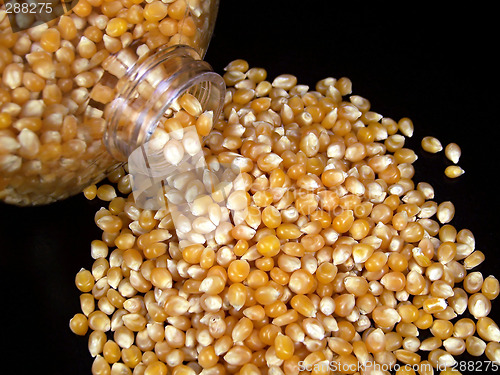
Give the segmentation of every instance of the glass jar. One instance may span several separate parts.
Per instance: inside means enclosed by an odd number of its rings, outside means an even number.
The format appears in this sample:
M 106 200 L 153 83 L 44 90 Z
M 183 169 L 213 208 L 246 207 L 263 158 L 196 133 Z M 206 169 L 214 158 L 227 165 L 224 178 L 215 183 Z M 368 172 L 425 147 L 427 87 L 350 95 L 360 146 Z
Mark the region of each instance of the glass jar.
M 170 107 L 175 106 L 182 95 L 188 93 L 197 98 L 204 112 L 210 111 L 214 119 L 218 117 L 224 101 L 225 87 L 223 79 L 203 60 L 212 33 L 218 6 L 218 0 L 79 0 L 69 12 L 52 20 L 26 19 L 26 15 L 0 13 L 0 200 L 10 204 L 23 206 L 47 204 L 79 193 L 87 186 L 103 179 L 111 171 L 126 161 L 132 152 L 150 139 L 158 125 L 176 114 Z M 184 119 L 183 126 L 192 125 L 196 119 L 194 115 Z M 74 4 L 62 3 L 68 9 Z

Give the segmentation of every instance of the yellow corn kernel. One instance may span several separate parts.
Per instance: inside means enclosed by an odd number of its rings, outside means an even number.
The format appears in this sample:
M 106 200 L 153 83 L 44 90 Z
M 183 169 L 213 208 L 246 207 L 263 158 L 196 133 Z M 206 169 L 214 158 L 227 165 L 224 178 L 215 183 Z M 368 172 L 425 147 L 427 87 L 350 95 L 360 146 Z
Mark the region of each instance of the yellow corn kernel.
M 316 315 L 316 310 L 317 310 L 310 298 L 304 295 L 296 295 L 291 299 L 290 304 L 292 307 L 294 309 L 302 315 L 306 317 L 315 317 Z
M 40 44 L 42 48 L 46 51 L 51 53 L 55 52 L 59 49 L 61 40 L 60 32 L 55 28 L 50 28 L 43 32 L 40 40 Z
M 84 196 L 89 200 L 93 200 L 97 195 L 97 186 L 94 184 L 92 184 L 85 188 L 83 191 Z
M 4 129 L 9 128 L 12 122 L 12 119 L 10 114 L 6 112 L 2 112 L 0 115 L 0 129 Z
M 78 335 L 83 336 L 87 333 L 88 329 L 88 322 L 87 318 L 84 314 L 78 313 L 72 317 L 69 324 L 72 332 Z
M 287 360 L 293 357 L 294 351 L 294 344 L 291 338 L 281 333 L 278 333 L 274 341 L 274 346 L 277 357 L 283 360 Z
M 253 321 L 246 317 L 242 317 L 235 325 L 232 331 L 232 338 L 234 342 L 242 342 L 249 337 L 252 332 L 254 328 L 254 327 L 252 322 Z
M 250 271 L 250 267 L 249 263 L 245 260 L 238 259 L 231 262 L 228 267 L 227 274 L 230 281 L 236 283 L 241 282 L 246 279 Z
M 454 143 L 449 143 L 445 148 L 445 156 L 451 161 L 455 164 L 457 164 L 460 158 L 461 154 L 461 149 L 458 144 Z
M 295 271 L 291 274 L 290 279 L 288 286 L 293 293 L 300 294 L 307 294 L 311 292 L 315 286 L 315 280 L 311 273 L 304 269 L 300 269 Z
M 499 294 L 500 290 L 500 284 L 498 280 L 495 276 L 491 275 L 484 279 L 481 289 L 482 294 L 486 296 L 488 299 L 492 300 L 496 298 Z
M 88 16 L 89 16 L 92 11 L 92 6 L 85 0 L 81 1 L 79 1 L 72 10 L 74 13 L 80 17 L 84 18 Z
M 247 288 L 241 283 L 234 283 L 229 286 L 227 294 L 227 298 L 230 305 L 234 307 L 236 310 L 240 310 L 244 305 L 246 301 L 247 297 Z
M 269 235 L 264 237 L 257 242 L 257 249 L 260 254 L 266 257 L 272 257 L 278 254 L 280 250 L 280 241 L 276 236 L 272 235 Z
M 203 245 L 195 244 L 193 245 L 189 245 L 182 249 L 182 256 L 185 261 L 191 264 L 196 264 L 200 262 L 201 256 L 202 253 L 204 249 Z
M 276 234 L 278 238 L 288 240 L 293 240 L 299 238 L 302 234 L 302 233 L 296 224 L 290 223 L 281 223 L 276 229 Z
M 281 215 L 279 211 L 276 207 L 272 206 L 268 206 L 263 209 L 262 214 L 262 222 L 269 228 L 276 228 L 281 224 L 282 218 L 281 220 Z
M 337 273 L 337 266 L 331 263 L 327 262 L 322 262 L 318 267 L 316 271 L 316 277 L 319 283 L 326 284 L 330 283 L 334 280 Z
M 125 19 L 118 17 L 114 18 L 112 18 L 108 23 L 106 27 L 106 34 L 111 37 L 119 37 L 121 36 L 127 31 L 128 27 L 127 21 Z
M 76 286 L 82 293 L 90 292 L 94 286 L 95 282 L 94 278 L 92 274 L 89 270 L 82 269 L 76 274 L 75 281 Z
M 456 178 L 460 176 L 466 172 L 459 166 L 455 165 L 449 165 L 451 166 L 446 167 L 444 173 L 448 178 Z
M 203 347 L 198 354 L 198 364 L 203 368 L 211 368 L 216 365 L 219 359 L 218 355 L 215 352 L 215 350 L 213 345 L 208 345 L 210 346 Z

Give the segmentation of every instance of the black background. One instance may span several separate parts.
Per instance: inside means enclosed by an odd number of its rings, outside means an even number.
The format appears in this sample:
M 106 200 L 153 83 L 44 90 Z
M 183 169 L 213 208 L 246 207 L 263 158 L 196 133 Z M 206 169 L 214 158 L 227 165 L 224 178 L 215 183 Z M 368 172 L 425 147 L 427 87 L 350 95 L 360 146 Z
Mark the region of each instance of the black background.
M 318 1 L 222 0 L 215 30 L 206 58 L 220 74 L 232 59 L 244 58 L 253 66 L 267 68 L 269 80 L 282 72 L 296 75 L 300 83 L 313 87 L 322 78 L 347 76 L 353 81 L 353 92 L 370 100 L 373 110 L 396 120 L 409 116 L 415 124 L 415 134 L 406 144 L 418 152 L 415 181 L 429 181 L 436 189 L 436 201 L 452 200 L 457 213 L 452 223 L 459 229 L 470 228 L 476 236 L 476 247 L 484 252 L 487 260 L 479 269 L 486 275 L 493 274 L 500 278 L 497 234 L 499 209 L 498 198 L 499 107 L 497 57 L 498 39 L 494 11 L 477 3 L 475 7 L 467 6 L 440 7 L 402 1 L 400 6 L 390 7 L 380 2 L 367 6 L 356 2 Z M 2 337 L 5 363 L 13 364 L 17 374 L 31 374 L 43 371 L 52 374 L 90 374 L 91 359 L 87 349 L 87 339 L 71 334 L 67 322 L 79 309 L 79 293 L 74 285 L 74 277 L 80 268 L 91 266 L 90 241 L 101 236 L 93 221 L 93 216 L 101 204 L 97 201 L 87 202 L 82 195 L 44 207 L 22 208 L 0 205 L 0 233 Z M 461 165 L 467 173 L 452 182 L 443 175 L 444 168 L 451 163 L 442 154 L 432 155 L 422 153 L 419 143 L 424 135 L 436 135 L 443 144 L 456 141 L 462 148 Z M 498 305 L 495 301 L 492 316 L 498 317 Z

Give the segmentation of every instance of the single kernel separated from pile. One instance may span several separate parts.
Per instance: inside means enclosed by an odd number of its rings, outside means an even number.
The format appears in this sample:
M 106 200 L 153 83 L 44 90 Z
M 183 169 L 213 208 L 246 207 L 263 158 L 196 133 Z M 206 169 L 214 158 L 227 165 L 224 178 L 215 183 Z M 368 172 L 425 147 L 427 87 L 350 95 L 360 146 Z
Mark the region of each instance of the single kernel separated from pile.
M 89 187 L 84 193 L 90 200 L 97 196 L 109 202 L 95 214 L 95 221 L 103 231 L 101 239 L 92 242 L 91 255 L 95 260 L 91 269 L 78 271 L 75 282 L 81 293 L 81 311 L 69 321 L 73 333 L 88 336 L 93 374 L 198 374 L 296 374 L 317 364 L 314 374 L 328 373 L 330 363 L 342 366 L 346 373 L 354 373 L 360 364 L 370 366 L 404 364 L 420 366 L 420 374 L 432 373 L 431 367 L 453 366 L 462 352 L 500 362 L 500 329 L 488 315 L 500 289 L 499 281 L 492 275 L 485 277 L 473 269 L 484 261 L 484 254 L 476 249 L 473 232 L 451 225 L 456 209 L 451 201 L 436 202 L 431 184 L 413 181 L 415 153 L 404 147 L 405 136 L 412 135 L 413 124 L 406 118 L 397 122 L 372 111 L 368 99 L 353 95 L 349 78 L 327 78 L 317 83 L 314 91 L 298 83 L 296 77 L 283 74 L 270 81 L 264 68 L 251 68 L 244 59 L 230 62 L 224 76 L 228 88 L 224 111 L 202 143 L 208 169 L 232 164 L 239 172 L 237 183 L 243 189 L 224 203 L 230 219 L 215 228 L 206 242 L 181 247 L 169 207 L 153 210 L 143 209 L 134 202 L 127 165 L 110 176 L 111 184 Z M 203 198 L 221 202 L 221 196 L 216 192 Z M 184 117 L 183 128 L 193 125 L 194 118 Z M 421 331 L 429 332 L 428 337 L 418 336 Z M 246 206 L 245 217 L 237 213 Z
M 449 143 L 445 148 L 445 156 L 451 161 L 455 164 L 457 164 L 460 158 L 461 154 L 461 149 L 458 144 L 454 143 Z
M 451 166 L 446 167 L 444 172 L 447 177 L 452 178 L 456 178 L 460 176 L 466 172 L 459 166 L 455 165 L 449 165 Z
M 423 150 L 428 152 L 431 153 L 436 153 L 440 152 L 443 148 L 441 142 L 435 137 L 429 136 L 425 136 L 421 141 L 421 145 Z

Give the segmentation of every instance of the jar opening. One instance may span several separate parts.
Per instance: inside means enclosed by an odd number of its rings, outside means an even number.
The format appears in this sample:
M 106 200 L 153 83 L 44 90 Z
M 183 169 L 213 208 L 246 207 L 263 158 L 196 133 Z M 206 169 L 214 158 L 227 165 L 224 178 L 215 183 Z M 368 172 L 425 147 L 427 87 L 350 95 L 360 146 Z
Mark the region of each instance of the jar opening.
M 219 117 L 222 109 L 221 103 L 223 103 L 225 90 L 225 86 L 221 86 L 215 83 L 220 77 L 217 73 L 211 72 L 203 72 L 185 83 L 184 87 L 180 87 L 177 94 L 172 95 L 173 99 L 166 102 L 163 108 L 158 114 L 157 118 L 151 121 L 146 128 L 143 142 L 147 142 L 155 131 L 159 123 L 164 120 L 172 117 L 173 114 L 172 107 L 176 99 L 181 97 L 187 93 L 195 97 L 201 105 L 203 111 L 201 112 L 212 111 L 214 119 Z M 137 134 L 137 139 L 141 138 L 141 134 Z M 136 131 L 140 132 L 139 127 Z
M 102 113 L 107 123 L 103 141 L 111 155 L 117 160 L 126 161 L 128 157 L 135 149 L 149 140 L 160 122 L 167 120 L 173 113 L 178 99 L 187 92 L 194 96 L 200 103 L 203 111 L 212 111 L 215 120 L 219 116 L 224 102 L 225 92 L 225 84 L 221 76 L 214 72 L 208 63 L 199 59 L 198 53 L 189 46 L 175 46 L 142 56 L 116 81 L 117 96 L 105 108 Z M 129 55 L 119 56 L 120 62 L 114 65 L 118 65 L 124 61 L 132 60 Z

